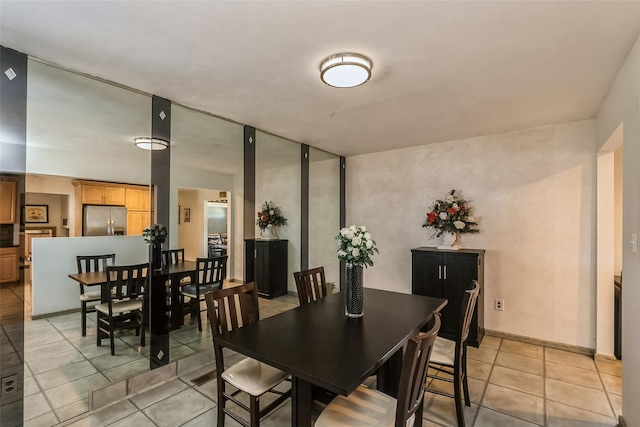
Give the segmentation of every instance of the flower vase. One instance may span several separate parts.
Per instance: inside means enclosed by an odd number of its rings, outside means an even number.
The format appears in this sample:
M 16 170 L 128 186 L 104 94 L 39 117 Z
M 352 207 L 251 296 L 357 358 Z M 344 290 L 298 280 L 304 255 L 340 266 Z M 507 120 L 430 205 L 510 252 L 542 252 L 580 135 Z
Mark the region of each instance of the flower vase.
M 462 246 L 460 233 L 456 233 L 445 232 L 443 235 L 443 240 L 442 244 L 437 249 L 454 250 L 458 250 L 462 249 Z
M 358 265 L 347 264 L 346 281 L 345 310 L 345 315 L 348 317 L 357 318 L 363 316 L 363 267 Z
M 162 270 L 162 244 L 157 243 L 155 244 L 150 244 L 150 260 L 152 267 L 153 271 L 158 271 Z
M 270 224 L 266 228 L 262 229 L 261 230 L 261 238 L 265 240 L 278 239 L 277 227 Z

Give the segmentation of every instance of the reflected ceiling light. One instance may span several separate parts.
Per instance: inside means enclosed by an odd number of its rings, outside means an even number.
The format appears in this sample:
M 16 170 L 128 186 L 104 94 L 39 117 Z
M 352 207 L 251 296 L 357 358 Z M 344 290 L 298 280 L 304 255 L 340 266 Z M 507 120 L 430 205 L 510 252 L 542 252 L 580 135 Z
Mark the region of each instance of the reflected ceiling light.
M 344 88 L 359 86 L 369 80 L 371 76 L 372 63 L 370 59 L 365 56 L 354 53 L 342 53 L 329 56 L 323 60 L 320 66 L 321 80 L 328 85 L 333 87 Z
M 135 144 L 140 148 L 146 150 L 153 151 L 164 150 L 168 147 L 169 143 L 165 140 L 158 138 L 143 137 L 139 137 L 134 139 Z

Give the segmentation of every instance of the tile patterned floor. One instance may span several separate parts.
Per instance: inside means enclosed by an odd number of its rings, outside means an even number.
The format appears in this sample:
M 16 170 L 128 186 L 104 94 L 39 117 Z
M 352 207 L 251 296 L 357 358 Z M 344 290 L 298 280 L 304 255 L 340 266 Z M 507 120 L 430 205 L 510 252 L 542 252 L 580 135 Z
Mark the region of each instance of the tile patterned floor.
M 78 426 L 211 426 L 216 424 L 216 399 L 215 380 L 196 387 L 190 380 L 214 369 L 213 364 L 98 411 L 77 416 L 87 407 L 86 389 L 133 372 L 145 353 L 136 349 L 135 338 L 122 336 L 118 342 L 116 362 L 108 353 L 108 346 L 97 348 L 92 338 L 79 338 L 77 314 L 33 321 L 25 328 L 26 368 L 30 375 L 25 383 L 25 426 L 50 426 L 56 424 Z M 600 362 L 581 355 L 490 336 L 486 336 L 480 348 L 469 348 L 468 361 L 471 407 L 464 408 L 467 427 L 525 427 L 530 426 L 612 427 L 617 425 L 617 417 L 621 410 L 621 364 L 617 362 Z M 423 426 L 457 426 L 453 399 L 433 394 L 426 394 Z M 193 327 L 173 337 L 176 353 L 196 351 L 211 342 L 210 333 L 205 330 L 199 336 Z M 268 317 L 297 306 L 297 297 L 287 296 L 272 300 L 260 300 L 261 316 Z M 290 403 L 285 403 L 260 424 L 270 427 L 290 425 Z M 52 330 L 58 331 L 59 338 L 50 338 Z M 232 420 L 228 420 L 226 426 L 239 426 Z M 432 384 L 446 390 L 450 385 Z M 234 363 L 234 358 L 226 358 L 225 362 Z M 46 363 L 39 362 L 46 353 Z M 36 353 L 29 352 L 35 347 L 39 348 Z

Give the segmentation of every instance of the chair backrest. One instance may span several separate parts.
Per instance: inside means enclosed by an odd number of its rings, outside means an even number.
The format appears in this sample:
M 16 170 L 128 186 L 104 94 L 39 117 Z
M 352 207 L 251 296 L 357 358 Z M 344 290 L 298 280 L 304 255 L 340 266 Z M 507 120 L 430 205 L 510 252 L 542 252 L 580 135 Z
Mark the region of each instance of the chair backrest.
M 318 300 L 327 296 L 329 292 L 327 287 L 324 270 L 322 266 L 315 268 L 293 273 L 296 285 L 300 305 L 308 304 Z
M 255 282 L 251 282 L 245 285 L 212 291 L 205 294 L 205 299 L 213 338 L 225 332 L 234 330 L 258 321 L 259 317 L 258 291 Z M 222 349 L 213 339 L 216 365 L 218 372 L 224 371 L 224 365 Z
M 480 288 L 479 284 L 476 280 L 472 280 L 473 289 L 466 290 L 463 295 L 460 313 L 461 317 L 458 324 L 457 338 L 457 343 L 460 345 L 466 343 L 469 335 L 470 326 Z
M 162 260 L 164 265 L 178 264 L 184 262 L 184 248 L 178 248 L 180 249 L 162 250 Z
M 144 296 L 147 276 L 147 272 L 149 265 L 148 263 L 117 266 L 110 266 L 106 267 L 107 285 L 110 289 L 108 302 L 111 307 L 112 300 L 119 300 L 136 299 Z
M 196 260 L 196 265 L 197 269 L 196 276 L 196 286 L 211 285 L 218 285 L 221 289 L 226 275 L 226 267 L 228 256 L 220 256 L 222 257 L 198 258 Z
M 421 409 L 424 395 L 425 384 L 432 348 L 441 324 L 440 313 L 434 313 L 429 323 L 427 332 L 420 333 L 409 339 L 404 356 L 402 370 L 399 385 L 396 412 L 395 427 L 405 427 L 408 419 L 420 409 Z M 422 413 L 415 415 L 422 417 Z
M 101 271 L 106 271 L 107 266 L 115 264 L 115 254 L 105 254 L 99 255 L 76 256 L 78 273 L 83 273 Z

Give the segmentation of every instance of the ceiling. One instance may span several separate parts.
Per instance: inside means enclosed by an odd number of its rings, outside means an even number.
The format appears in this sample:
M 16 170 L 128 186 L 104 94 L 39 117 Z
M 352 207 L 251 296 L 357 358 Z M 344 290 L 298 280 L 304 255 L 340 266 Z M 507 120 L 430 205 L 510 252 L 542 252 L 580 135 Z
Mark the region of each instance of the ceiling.
M 593 118 L 640 33 L 640 1 L 589 1 L 584 2 L 462 1 L 162 1 L 0 1 L 0 40 L 3 45 L 62 66 L 122 84 L 340 155 L 347 156 Z M 318 67 L 322 58 L 341 51 L 354 51 L 373 58 L 373 77 L 364 86 L 348 89 L 329 88 L 320 81 Z

